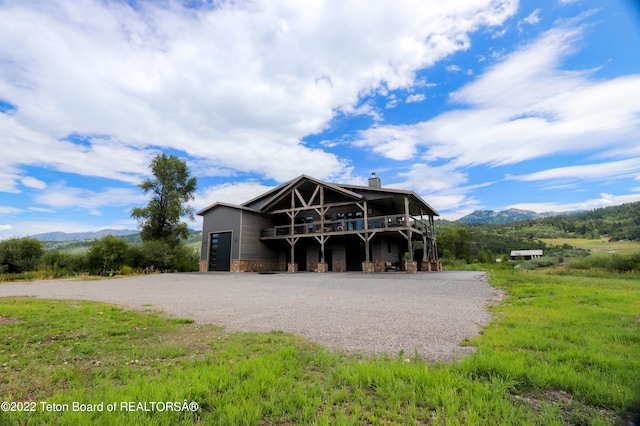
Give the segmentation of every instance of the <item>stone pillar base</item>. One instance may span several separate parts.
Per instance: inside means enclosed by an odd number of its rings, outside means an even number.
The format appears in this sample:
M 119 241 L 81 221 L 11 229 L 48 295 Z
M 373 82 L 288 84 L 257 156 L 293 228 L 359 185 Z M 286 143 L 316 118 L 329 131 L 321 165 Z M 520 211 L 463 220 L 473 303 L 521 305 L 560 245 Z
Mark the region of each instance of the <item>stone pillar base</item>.
M 370 262 L 364 261 L 366 262 L 362 262 L 362 269 L 363 273 L 374 273 L 375 271 L 375 266 L 374 262 L 368 261 Z
M 417 262 L 415 261 L 405 261 L 405 271 L 408 273 L 413 274 L 417 273 Z
M 287 266 L 287 272 L 291 273 L 295 273 L 298 272 L 298 264 L 296 263 L 288 263 Z
M 208 262 L 205 260 L 201 260 L 199 264 L 199 272 L 207 272 L 208 268 Z
M 431 262 L 427 262 L 423 261 L 422 263 L 421 261 L 421 267 L 423 272 L 426 271 L 428 272 L 432 271 L 432 264 Z
M 328 272 L 328 263 L 325 263 L 319 262 L 317 266 L 317 272 L 320 273 L 324 273 Z

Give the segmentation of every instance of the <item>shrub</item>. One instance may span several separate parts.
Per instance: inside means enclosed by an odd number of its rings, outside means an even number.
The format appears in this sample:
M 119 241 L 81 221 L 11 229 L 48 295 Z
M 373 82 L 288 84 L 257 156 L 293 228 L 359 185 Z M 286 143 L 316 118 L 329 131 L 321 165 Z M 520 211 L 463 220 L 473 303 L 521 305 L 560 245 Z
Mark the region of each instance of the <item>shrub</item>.
M 594 269 L 601 269 L 610 272 L 625 272 L 640 271 L 640 253 L 636 253 L 631 255 L 624 255 L 614 254 L 608 255 L 592 256 L 574 261 L 569 266 L 573 269 L 585 270 Z
M 160 271 L 165 271 L 171 269 L 175 259 L 175 254 L 173 249 L 170 244 L 162 241 L 144 241 L 141 248 L 142 257 L 140 265 L 141 268 L 151 268 Z
M 175 255 L 175 259 L 174 263 L 173 268 L 179 272 L 188 272 L 197 271 L 199 268 L 199 254 L 194 250 L 184 245 L 180 245 L 174 248 Z
M 27 237 L 20 239 L 15 238 L 0 242 L 0 271 L 8 273 L 19 273 L 36 270 L 44 251 L 42 243 L 36 239 Z
M 45 253 L 42 259 L 42 265 L 45 270 L 50 271 L 53 277 L 71 276 L 88 270 L 87 256 L 78 254 L 72 254 L 59 251 L 53 251 L 51 252 Z
M 107 235 L 94 243 L 87 253 L 87 261 L 91 272 L 96 273 L 105 270 L 116 270 L 121 269 L 125 262 L 125 258 L 128 248 L 128 243 L 122 239 L 111 235 Z
M 559 257 L 544 256 L 544 257 L 529 260 L 522 263 L 517 266 L 522 269 L 532 270 L 540 268 L 553 266 L 559 263 Z
M 162 271 L 173 270 L 181 272 L 188 272 L 198 270 L 199 256 L 191 249 L 183 245 L 172 245 L 163 241 L 144 241 L 141 247 L 142 260 L 140 263 L 140 268 L 151 268 L 158 271 Z

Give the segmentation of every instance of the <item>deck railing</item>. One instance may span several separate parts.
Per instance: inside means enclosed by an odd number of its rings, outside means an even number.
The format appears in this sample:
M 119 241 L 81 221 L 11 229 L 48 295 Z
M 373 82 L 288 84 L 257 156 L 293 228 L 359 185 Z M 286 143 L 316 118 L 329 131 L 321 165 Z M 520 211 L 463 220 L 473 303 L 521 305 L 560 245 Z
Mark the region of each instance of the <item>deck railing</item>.
M 343 233 L 351 231 L 355 233 L 365 231 L 365 222 L 364 218 L 346 218 L 344 219 L 317 221 L 310 221 L 302 223 L 295 223 L 293 226 L 293 233 L 291 224 L 283 225 L 267 228 L 262 230 L 262 237 L 284 237 L 298 235 L 337 233 Z M 367 229 L 372 230 L 378 230 L 394 228 L 405 228 L 409 226 L 431 236 L 432 230 L 428 221 L 414 218 L 411 218 L 408 226 L 404 215 L 390 215 L 386 216 L 369 217 L 366 222 Z

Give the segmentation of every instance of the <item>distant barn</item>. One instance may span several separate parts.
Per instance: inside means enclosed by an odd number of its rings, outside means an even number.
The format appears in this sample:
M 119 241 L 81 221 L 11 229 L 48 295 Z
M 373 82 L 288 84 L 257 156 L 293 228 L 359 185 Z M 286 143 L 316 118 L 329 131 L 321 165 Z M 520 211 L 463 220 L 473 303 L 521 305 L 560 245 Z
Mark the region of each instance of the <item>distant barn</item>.
M 512 250 L 510 253 L 510 260 L 513 261 L 517 259 L 515 258 L 521 257 L 525 260 L 530 260 L 534 258 L 538 258 L 543 256 L 543 251 L 542 249 L 538 249 L 536 250 Z

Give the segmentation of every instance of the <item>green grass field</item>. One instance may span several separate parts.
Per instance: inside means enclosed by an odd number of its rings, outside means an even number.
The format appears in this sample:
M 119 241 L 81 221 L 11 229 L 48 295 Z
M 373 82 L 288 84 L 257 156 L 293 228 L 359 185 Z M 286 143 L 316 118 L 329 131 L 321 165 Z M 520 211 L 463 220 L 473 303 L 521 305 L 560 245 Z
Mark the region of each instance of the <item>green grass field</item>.
M 541 241 L 551 246 L 561 246 L 567 244 L 577 248 L 581 248 L 590 250 L 593 252 L 600 252 L 623 253 L 640 250 L 640 242 L 634 241 L 620 241 L 610 242 L 608 237 L 602 237 L 597 239 L 577 238 L 542 238 Z
M 491 283 L 506 292 L 501 304 L 492 308 L 495 318 L 480 336 L 462 343 L 477 346 L 477 353 L 454 363 L 432 364 L 405 353 L 375 358 L 332 352 L 295 336 L 275 331 L 271 333 L 228 333 L 220 328 L 196 325 L 187 320 L 167 318 L 156 312 L 128 311 L 101 303 L 20 298 L 0 298 L 0 399 L 4 401 L 0 415 L 0 425 L 52 424 L 57 425 L 328 424 L 427 424 L 503 425 L 626 424 L 632 411 L 640 407 L 640 285 L 635 274 L 587 276 L 538 272 L 492 271 Z

